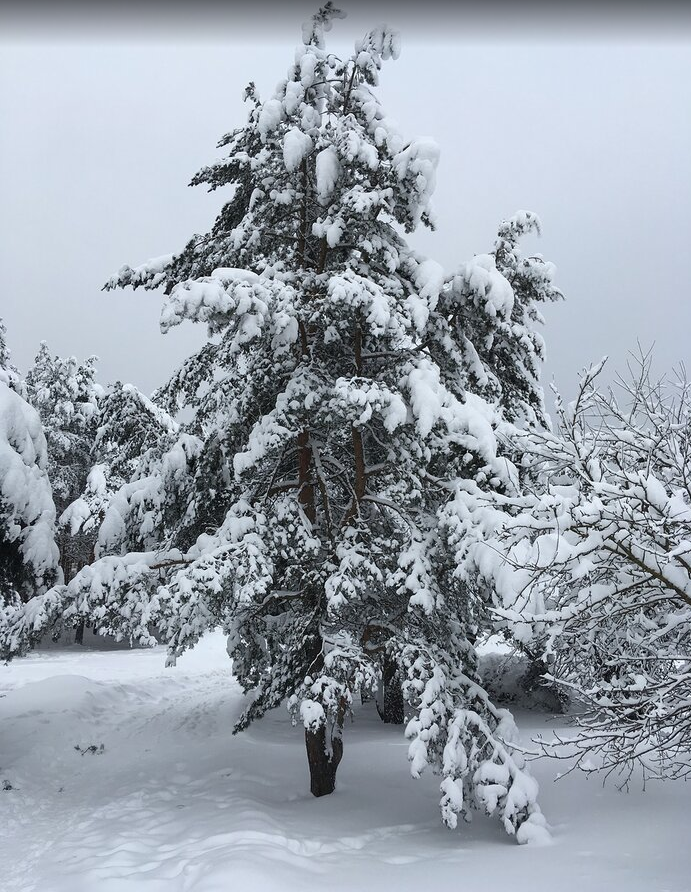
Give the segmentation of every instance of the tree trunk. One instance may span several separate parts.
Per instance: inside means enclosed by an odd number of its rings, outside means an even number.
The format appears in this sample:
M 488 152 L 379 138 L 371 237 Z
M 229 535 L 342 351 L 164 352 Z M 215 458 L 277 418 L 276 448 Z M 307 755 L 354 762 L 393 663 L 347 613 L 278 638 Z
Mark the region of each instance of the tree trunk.
M 79 645 L 83 645 L 83 641 L 85 626 L 84 620 L 82 620 L 76 628 L 75 635 L 75 644 Z
M 383 688 L 382 696 L 377 703 L 377 711 L 384 722 L 401 725 L 405 719 L 405 705 L 397 663 L 386 654 L 384 661 L 382 684 Z
M 335 789 L 337 769 L 343 754 L 343 742 L 341 730 L 338 726 L 332 731 L 323 724 L 317 731 L 306 729 L 305 737 L 310 776 L 310 789 L 313 796 L 319 797 L 333 793 Z M 331 737 L 327 742 L 327 735 Z

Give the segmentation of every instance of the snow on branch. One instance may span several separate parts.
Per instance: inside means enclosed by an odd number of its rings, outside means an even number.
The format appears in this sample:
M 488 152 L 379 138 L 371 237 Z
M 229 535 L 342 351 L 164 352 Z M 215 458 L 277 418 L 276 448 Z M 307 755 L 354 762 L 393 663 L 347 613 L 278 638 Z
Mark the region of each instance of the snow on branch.
M 548 677 L 566 687 L 581 706 L 577 721 L 581 731 L 566 745 L 544 743 L 545 750 L 573 756 L 577 765 L 589 771 L 595 765 L 629 776 L 638 766 L 649 777 L 691 775 L 691 388 L 682 374 L 676 381 L 652 381 L 649 354 L 636 358 L 633 376 L 620 380 L 616 390 L 598 389 L 602 362 L 584 372 L 576 399 L 567 407 L 559 404 L 560 431 L 525 434 L 519 438 L 528 489 L 523 502 L 496 510 L 494 531 L 475 547 L 472 559 L 479 573 L 496 586 L 502 600 L 496 614 L 517 639 L 542 649 Z

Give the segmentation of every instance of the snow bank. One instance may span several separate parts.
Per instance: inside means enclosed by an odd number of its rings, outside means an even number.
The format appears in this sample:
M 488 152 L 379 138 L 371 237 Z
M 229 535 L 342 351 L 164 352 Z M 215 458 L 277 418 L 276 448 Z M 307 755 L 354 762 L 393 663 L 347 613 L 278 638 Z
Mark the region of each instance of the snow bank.
M 0 721 L 3 737 L 1 780 L 13 787 L 0 793 L 3 820 L 0 835 L 3 892 L 217 892 L 247 888 L 261 892 L 299 892 L 327 888 L 333 892 L 380 889 L 413 892 L 430 887 L 476 889 L 510 889 L 516 892 L 574 892 L 625 889 L 629 892 L 688 889 L 685 845 L 688 792 L 684 784 L 650 785 L 644 794 L 635 783 L 627 795 L 576 774 L 551 783 L 559 765 L 549 759 L 534 764 L 555 837 L 552 846 L 523 848 L 512 844 L 493 821 L 481 815 L 452 834 L 441 825 L 433 793 L 438 777 L 407 781 L 400 775 L 407 747 L 400 728 L 380 723 L 372 704 L 356 708 L 355 722 L 348 725 L 336 794 L 316 800 L 308 794 L 303 733 L 292 728 L 286 710 L 275 710 L 242 735 L 231 735 L 232 721 L 244 704 L 240 688 L 232 681 L 221 634 L 209 635 L 172 670 L 163 670 L 164 649 L 99 653 L 76 649 L 36 653 L 0 669 Z M 526 732 L 550 734 L 554 725 L 542 722 Z M 103 753 L 77 752 L 102 743 Z

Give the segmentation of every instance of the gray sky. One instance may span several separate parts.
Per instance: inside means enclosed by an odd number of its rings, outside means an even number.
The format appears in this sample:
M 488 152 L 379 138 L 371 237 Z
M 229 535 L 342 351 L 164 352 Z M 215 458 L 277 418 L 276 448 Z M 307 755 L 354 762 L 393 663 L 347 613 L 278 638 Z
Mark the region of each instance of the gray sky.
M 675 7 L 655 4 L 655 18 L 639 7 L 563 7 L 556 18 L 543 7 L 504 6 L 462 7 L 453 18 L 441 5 L 419 4 L 433 11 L 425 21 L 408 6 L 371 3 L 335 25 L 329 44 L 336 52 L 348 52 L 354 36 L 384 19 L 403 31 L 402 58 L 384 65 L 381 94 L 388 112 L 408 135 L 432 135 L 442 147 L 436 198 L 438 232 L 413 236 L 412 243 L 453 270 L 458 263 L 490 248 L 498 222 L 518 209 L 535 210 L 543 220 L 544 237 L 529 246 L 555 262 L 566 302 L 547 308 L 545 385 L 553 376 L 566 394 L 572 393 L 578 369 L 608 353 L 613 367 L 622 367 L 629 349 L 656 342 L 657 369 L 664 371 L 690 356 L 691 301 L 691 16 Z M 197 6 L 194 18 L 181 7 L 156 20 L 146 5 L 107 9 L 89 17 L 81 8 L 65 6 L 59 18 L 48 13 L 60 7 L 5 7 L 0 24 L 0 307 L 15 361 L 25 371 L 43 338 L 60 354 L 100 355 L 101 380 L 131 380 L 147 392 L 167 378 L 177 362 L 203 341 L 205 331 L 188 325 L 163 336 L 157 330 L 161 296 L 150 292 L 100 292 L 104 280 L 120 266 L 181 248 L 193 232 L 208 229 L 224 197 L 185 187 L 196 170 L 217 156 L 217 138 L 246 119 L 241 89 L 252 78 L 266 99 L 289 66 L 303 21 L 317 4 L 288 2 L 277 8 L 270 4 Z

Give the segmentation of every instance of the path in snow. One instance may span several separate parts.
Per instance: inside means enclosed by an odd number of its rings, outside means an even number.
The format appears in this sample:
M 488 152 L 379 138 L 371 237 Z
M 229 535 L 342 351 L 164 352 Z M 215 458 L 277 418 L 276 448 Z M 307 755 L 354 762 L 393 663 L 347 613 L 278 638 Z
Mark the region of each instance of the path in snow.
M 405 892 L 438 885 L 456 889 L 581 892 L 691 892 L 691 867 L 687 839 L 688 786 L 681 784 L 656 785 L 624 795 L 592 778 L 572 775 L 554 784 L 555 765 L 544 761 L 537 766 L 542 806 L 553 829 L 554 845 L 538 848 L 516 846 L 497 823 L 479 816 L 453 833 L 439 823 L 437 779 L 431 776 L 413 782 L 408 773 L 405 742 L 400 729 L 382 724 L 371 707 L 362 707 L 347 730 L 337 793 L 316 801 L 309 793 L 303 738 L 279 709 L 239 736 L 230 735 L 244 698 L 232 677 L 222 635 L 209 635 L 173 669 L 164 669 L 163 649 L 125 651 L 70 648 L 42 652 L 0 668 L 0 777 L 14 786 L 0 795 L 0 887 L 3 892 L 228 892 L 248 886 L 254 892 L 318 889 Z M 104 744 L 104 753 L 82 755 L 73 748 Z

